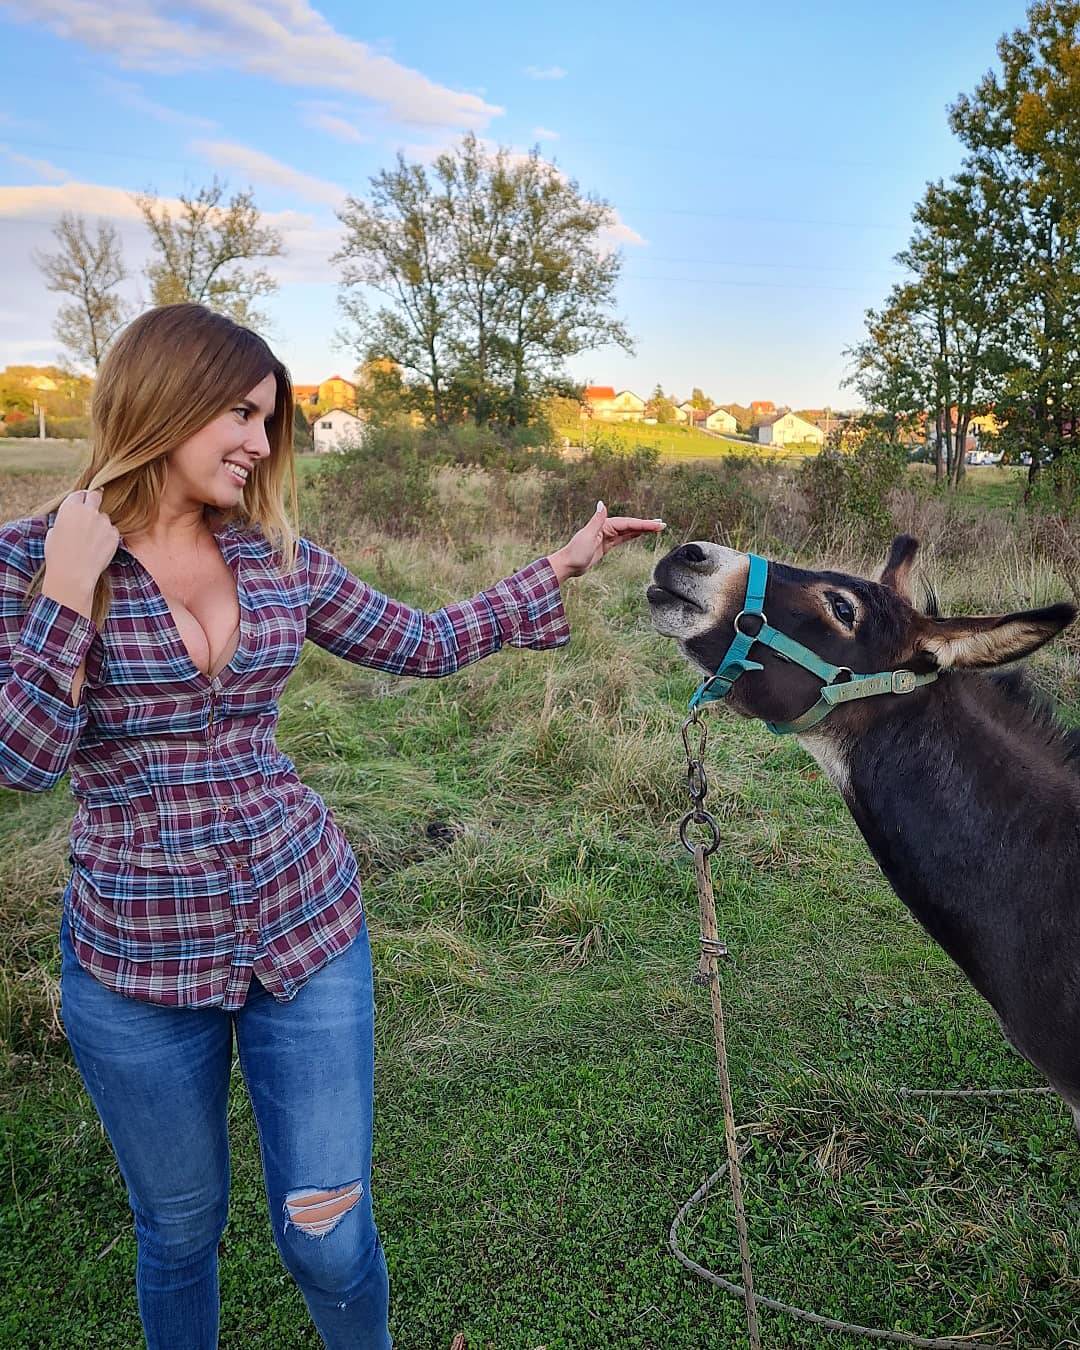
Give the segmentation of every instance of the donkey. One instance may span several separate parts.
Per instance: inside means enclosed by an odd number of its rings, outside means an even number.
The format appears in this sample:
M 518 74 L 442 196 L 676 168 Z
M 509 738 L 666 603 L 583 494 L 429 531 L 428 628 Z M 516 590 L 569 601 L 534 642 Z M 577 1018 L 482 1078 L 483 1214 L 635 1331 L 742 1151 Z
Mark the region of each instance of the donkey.
M 1004 616 L 944 618 L 915 608 L 911 574 L 919 543 L 906 534 L 894 540 L 880 581 L 774 563 L 708 542 L 689 542 L 669 552 L 656 565 L 647 595 L 654 627 L 708 674 L 691 703 L 723 698 L 742 716 L 764 719 L 776 733 L 793 732 L 841 794 L 881 869 L 899 898 L 990 1004 L 1006 1037 L 1069 1105 L 1080 1134 L 1080 733 L 1067 732 L 1021 671 L 995 669 L 1033 653 L 1075 620 L 1076 607 L 1065 603 Z

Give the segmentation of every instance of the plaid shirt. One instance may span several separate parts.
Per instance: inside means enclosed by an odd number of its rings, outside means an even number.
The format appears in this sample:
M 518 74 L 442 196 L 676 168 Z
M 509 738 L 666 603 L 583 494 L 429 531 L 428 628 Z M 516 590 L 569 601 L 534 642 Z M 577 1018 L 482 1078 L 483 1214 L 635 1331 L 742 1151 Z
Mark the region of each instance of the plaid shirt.
M 351 943 L 364 922 L 356 858 L 323 799 L 299 780 L 293 762 L 275 744 L 279 697 L 307 639 L 348 661 L 402 675 L 440 677 L 496 651 L 504 644 L 541 649 L 562 646 L 570 639 L 558 581 L 545 557 L 469 599 L 428 614 L 387 598 L 350 573 L 331 553 L 301 536 L 295 571 L 285 579 L 272 567 L 273 550 L 257 527 L 233 522 L 216 533 L 219 549 L 236 579 L 241 618 L 238 645 L 230 662 L 212 679 L 194 666 L 160 590 L 133 554 L 120 545 L 109 566 L 114 598 L 104 631 L 70 607 L 39 594 L 26 607 L 25 586 L 44 557 L 44 539 L 56 513 L 0 524 L 0 785 L 20 791 L 49 791 L 70 768 L 71 791 L 78 804 L 70 835 L 71 875 L 63 895 L 74 947 L 82 966 L 115 992 L 159 1004 L 236 1009 L 244 1004 L 252 970 L 278 1001 L 290 1000 L 309 976 Z M 85 655 L 86 675 L 78 706 L 71 705 L 72 678 Z

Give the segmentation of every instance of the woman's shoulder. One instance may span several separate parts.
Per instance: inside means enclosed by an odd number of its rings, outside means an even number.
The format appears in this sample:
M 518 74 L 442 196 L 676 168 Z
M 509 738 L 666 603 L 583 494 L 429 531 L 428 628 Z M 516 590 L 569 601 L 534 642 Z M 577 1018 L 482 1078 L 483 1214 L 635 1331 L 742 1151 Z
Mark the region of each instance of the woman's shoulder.
M 22 517 L 0 523 L 0 566 L 24 572 L 29 578 L 44 557 L 44 539 L 55 515 L 54 511 L 50 516 Z

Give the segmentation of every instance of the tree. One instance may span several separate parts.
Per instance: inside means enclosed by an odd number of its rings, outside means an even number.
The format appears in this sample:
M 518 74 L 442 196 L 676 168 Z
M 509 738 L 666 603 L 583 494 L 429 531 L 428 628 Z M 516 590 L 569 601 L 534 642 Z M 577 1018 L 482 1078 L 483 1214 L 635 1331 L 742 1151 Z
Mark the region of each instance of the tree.
M 313 448 L 313 436 L 311 427 L 308 422 L 300 405 L 295 403 L 293 421 L 293 446 L 296 451 L 302 453 L 310 452 Z
M 1006 288 L 1008 264 L 997 245 L 999 225 L 994 199 L 985 196 L 979 179 L 963 171 L 949 183 L 929 184 L 913 215 L 916 227 L 909 246 L 895 259 L 910 270 L 914 279 L 903 291 L 903 306 L 923 326 L 922 341 L 931 348 L 936 436 L 936 472 L 940 479 L 942 466 L 950 483 L 958 486 L 966 467 L 964 449 L 972 415 L 992 400 L 1001 363 L 999 346 L 1008 304 Z
M 439 426 L 467 416 L 478 425 L 514 426 L 535 417 L 539 400 L 569 384 L 563 366 L 567 359 L 608 341 L 633 350 L 624 326 L 610 315 L 621 258 L 603 247 L 603 233 L 615 220 L 608 204 L 587 197 L 534 149 L 528 156 L 513 156 L 505 148 L 489 154 L 472 134 L 438 158 L 431 172 L 398 156 L 396 167 L 374 176 L 367 202 L 350 197 L 338 213 L 346 231 L 345 242 L 330 261 L 342 264 L 340 306 L 353 328 L 342 337 L 357 346 L 361 360 L 386 358 L 400 367 L 414 407 Z
M 78 365 L 91 365 L 96 372 L 111 341 L 130 316 L 132 306 L 115 293 L 115 288 L 128 277 L 121 256 L 118 232 L 108 222 L 99 220 L 96 241 L 89 238 L 85 218 L 74 213 L 64 212 L 52 230 L 59 247 L 53 254 L 34 251 L 35 263 L 45 278 L 47 289 L 71 296 L 74 302 L 60 306 L 54 324 L 54 333 Z
M 455 326 L 451 288 L 452 255 L 449 223 L 422 165 L 409 165 L 399 151 L 396 167 L 373 176 L 369 202 L 349 196 L 338 214 L 346 232 L 345 242 L 329 261 L 341 264 L 339 305 L 353 328 L 340 336 L 356 346 L 365 362 L 387 361 L 411 376 L 409 402 L 429 420 L 444 426 L 452 417 L 450 388 Z M 365 294 L 352 288 L 368 288 L 384 302 L 375 310 Z
M 963 171 L 949 183 L 931 183 L 912 213 L 915 226 L 909 245 L 895 257 L 909 272 L 908 279 L 894 287 L 882 312 L 867 311 L 867 339 L 848 352 L 856 362 L 851 380 L 864 396 L 890 440 L 896 440 L 917 413 L 929 407 L 937 479 L 958 485 L 965 472 L 964 448 L 972 415 L 993 399 L 1003 361 L 1000 349 L 1002 328 L 1008 311 L 1008 270 L 997 242 L 1000 224 L 993 200 L 985 196 L 979 178 Z
M 700 388 L 694 387 L 689 401 L 696 410 L 702 411 L 707 413 L 712 411 L 714 405 L 710 399 L 706 397 Z
M 174 221 L 168 207 L 150 192 L 135 194 L 135 200 L 150 233 L 156 258 L 145 268 L 154 305 L 188 301 L 203 304 L 249 327 L 257 328 L 266 324 L 266 316 L 252 308 L 252 301 L 276 291 L 278 285 L 263 268 L 250 271 L 231 265 L 284 254 L 280 233 L 262 224 L 251 190 L 236 193 L 226 205 L 220 205 L 227 186 L 215 176 L 211 184 L 200 188 L 193 197 L 180 193 L 181 208 Z
M 673 399 L 665 395 L 661 385 L 657 383 L 650 398 L 646 403 L 644 412 L 646 417 L 655 418 L 659 424 L 671 424 L 677 421 L 677 407 Z
M 1080 396 L 1080 334 L 1075 319 L 1080 301 L 1080 33 L 1080 6 L 1072 0 L 1041 0 L 1029 7 L 1027 27 L 1000 38 L 997 48 L 1002 70 L 986 74 L 971 96 L 962 95 L 950 110 L 950 124 L 968 150 L 965 167 L 978 178 L 985 200 L 993 202 L 1001 221 L 997 244 L 1010 280 L 1004 345 L 1010 358 L 1003 373 L 999 410 L 1007 424 L 1006 438 L 1014 447 L 1031 452 L 1031 480 L 1035 481 L 1043 464 L 1080 449 L 1077 415 Z
M 843 381 L 844 387 L 854 387 L 869 410 L 868 417 L 890 443 L 897 444 L 915 430 L 934 396 L 932 373 L 933 352 L 911 309 L 911 290 L 896 286 L 880 312 L 871 308 L 866 311 L 866 338 L 843 353 L 851 360 L 852 371 Z

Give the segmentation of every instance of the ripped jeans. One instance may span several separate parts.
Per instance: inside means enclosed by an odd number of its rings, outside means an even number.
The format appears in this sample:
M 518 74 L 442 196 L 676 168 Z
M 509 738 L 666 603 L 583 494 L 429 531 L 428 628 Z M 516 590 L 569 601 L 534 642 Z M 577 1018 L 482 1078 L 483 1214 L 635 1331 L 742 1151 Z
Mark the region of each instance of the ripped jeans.
M 113 1147 L 127 1189 L 137 1241 L 136 1294 L 148 1350 L 216 1350 L 219 1319 L 218 1246 L 226 1223 L 230 1174 L 226 1110 L 235 1026 L 241 1068 L 254 1110 L 274 1240 L 285 1265 L 299 1286 L 316 1327 L 328 1350 L 389 1350 L 387 1266 L 372 1212 L 370 1188 L 374 1051 L 371 959 L 366 922 L 351 945 L 315 973 L 289 1003 L 278 1004 L 253 975 L 245 1005 L 235 1012 L 156 1005 L 114 993 L 81 968 L 73 951 L 65 912 L 60 931 L 62 1020 L 79 1072 Z

